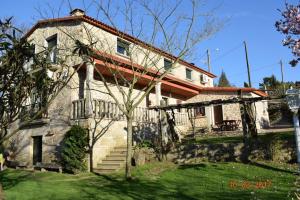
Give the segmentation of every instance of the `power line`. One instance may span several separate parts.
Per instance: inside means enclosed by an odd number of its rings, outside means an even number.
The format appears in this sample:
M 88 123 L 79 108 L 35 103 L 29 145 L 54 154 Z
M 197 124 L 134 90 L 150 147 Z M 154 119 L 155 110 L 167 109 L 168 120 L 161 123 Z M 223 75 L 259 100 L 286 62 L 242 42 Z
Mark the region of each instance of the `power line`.
M 277 62 L 269 64 L 263 66 L 254 68 L 255 69 L 250 70 L 250 72 L 254 72 L 262 70 L 269 68 L 274 68 L 278 66 L 275 66 L 279 63 Z M 230 77 L 238 75 L 245 74 L 247 73 L 247 71 L 243 71 L 243 72 L 236 73 L 231 75 L 227 75 Z
M 239 43 L 239 44 L 230 49 L 231 50 L 226 51 L 226 52 L 215 59 L 213 60 L 214 62 L 223 58 L 229 54 L 240 48 L 243 44 L 244 43 Z

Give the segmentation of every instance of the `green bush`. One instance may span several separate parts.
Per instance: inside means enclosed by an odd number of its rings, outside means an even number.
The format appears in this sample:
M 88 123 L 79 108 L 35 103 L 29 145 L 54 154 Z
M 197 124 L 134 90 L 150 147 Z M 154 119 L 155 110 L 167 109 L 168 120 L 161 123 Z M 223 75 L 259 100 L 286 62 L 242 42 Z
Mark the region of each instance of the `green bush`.
M 79 126 L 76 125 L 71 127 L 71 128 L 66 134 L 63 141 L 63 145 L 61 153 L 61 163 L 64 168 L 67 172 L 76 173 L 82 172 L 87 170 L 86 153 L 86 152 L 88 145 L 88 135 L 87 130 L 86 130 Z

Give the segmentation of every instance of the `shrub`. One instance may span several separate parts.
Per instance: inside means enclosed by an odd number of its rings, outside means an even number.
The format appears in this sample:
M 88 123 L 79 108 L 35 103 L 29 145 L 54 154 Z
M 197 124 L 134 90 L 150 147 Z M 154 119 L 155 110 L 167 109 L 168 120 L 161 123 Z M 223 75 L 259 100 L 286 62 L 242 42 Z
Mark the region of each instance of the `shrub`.
M 88 135 L 87 130 L 86 130 L 79 126 L 76 125 L 71 127 L 71 128 L 66 134 L 63 141 L 63 145 L 61 153 L 61 163 L 64 168 L 67 172 L 76 173 L 84 171 L 86 171 L 87 167 L 86 156 L 86 152 L 88 145 Z

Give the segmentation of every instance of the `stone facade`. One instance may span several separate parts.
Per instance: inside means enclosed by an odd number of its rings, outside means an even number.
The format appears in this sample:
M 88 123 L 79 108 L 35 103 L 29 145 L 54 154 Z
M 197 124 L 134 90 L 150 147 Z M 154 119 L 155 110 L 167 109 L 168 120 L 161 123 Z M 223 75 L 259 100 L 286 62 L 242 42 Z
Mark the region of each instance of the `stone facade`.
M 202 92 L 202 93 L 198 95 L 187 100 L 188 103 L 196 102 L 211 101 L 211 100 L 224 99 L 222 100 L 238 97 L 237 92 Z M 254 109 L 256 113 L 256 123 L 258 130 L 261 129 L 266 128 L 269 126 L 268 107 L 267 101 L 259 101 L 254 104 Z M 222 107 L 222 119 L 227 120 L 241 120 L 240 105 L 235 103 L 236 104 L 231 104 L 221 105 Z M 214 107 L 210 106 L 205 108 L 205 116 L 198 117 L 195 121 L 195 125 L 198 127 L 210 127 L 215 124 L 215 118 Z M 247 93 L 243 95 L 246 97 L 258 97 L 258 95 L 251 93 Z M 241 123 L 240 126 L 241 128 Z

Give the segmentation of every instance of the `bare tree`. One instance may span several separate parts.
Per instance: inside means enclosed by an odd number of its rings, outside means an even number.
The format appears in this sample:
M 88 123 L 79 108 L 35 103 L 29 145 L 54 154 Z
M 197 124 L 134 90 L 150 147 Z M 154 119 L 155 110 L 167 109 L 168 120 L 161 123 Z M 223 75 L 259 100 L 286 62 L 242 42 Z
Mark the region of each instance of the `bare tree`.
M 178 0 L 176 1 L 159 1 L 160 6 L 158 6 L 156 1 L 151 2 L 142 0 L 136 1 L 124 1 L 122 5 L 115 6 L 111 1 L 92 1 L 97 9 L 97 16 L 101 16 L 101 21 L 107 22 L 114 28 L 115 33 L 124 44 L 122 50 L 126 59 L 118 59 L 113 56 L 115 53 L 115 45 L 108 36 L 103 33 L 95 31 L 97 28 L 83 24 L 84 29 L 88 38 L 84 41 L 79 38 L 75 40 L 77 46 L 76 53 L 83 58 L 87 66 L 92 66 L 107 94 L 118 106 L 119 110 L 125 115 L 127 127 L 127 142 L 126 179 L 131 179 L 132 138 L 134 111 L 154 88 L 156 84 L 160 82 L 169 74 L 171 70 L 179 66 L 183 62 L 183 59 L 188 57 L 199 43 L 212 35 L 221 28 L 221 23 L 217 23 L 211 12 L 203 13 L 199 11 L 200 2 L 195 0 L 187 1 Z M 164 57 L 168 57 L 172 61 L 168 69 L 164 68 L 160 62 Z M 123 21 L 124 31 L 116 31 L 120 17 Z M 142 87 L 138 86 L 142 81 L 147 82 Z M 189 8 L 185 10 L 181 9 L 183 4 Z M 200 24 L 198 20 L 203 20 Z M 160 50 L 154 47 L 158 46 Z M 97 67 L 100 65 L 104 67 Z

